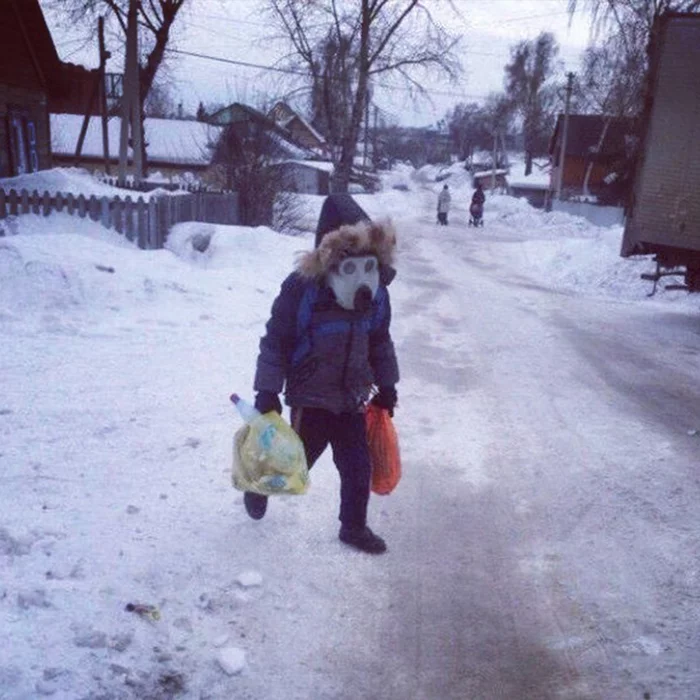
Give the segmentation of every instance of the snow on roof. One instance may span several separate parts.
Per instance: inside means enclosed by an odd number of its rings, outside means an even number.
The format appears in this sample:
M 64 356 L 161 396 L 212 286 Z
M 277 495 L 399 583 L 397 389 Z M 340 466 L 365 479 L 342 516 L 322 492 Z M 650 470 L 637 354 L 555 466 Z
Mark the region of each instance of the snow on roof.
M 334 172 L 334 166 L 332 162 L 326 161 L 305 160 L 293 159 L 285 160 L 281 163 L 289 163 L 296 164 L 311 168 L 325 172 L 332 173 Z
M 491 169 L 473 173 L 473 178 L 481 178 L 492 175 L 495 172 L 496 175 L 507 175 L 509 171 L 506 169 L 495 169 L 495 171 Z
M 319 141 L 320 142 L 325 144 L 326 140 L 309 122 L 300 115 L 296 114 L 299 119 L 304 125 Z
M 521 159 L 515 159 L 510 168 L 510 173 L 507 178 L 508 184 L 514 187 L 536 189 L 548 189 L 550 185 L 550 177 L 551 165 L 548 159 L 544 160 L 533 159 L 531 175 L 525 175 L 525 161 Z
M 211 150 L 209 146 L 217 140 L 222 128 L 198 121 L 151 118 L 146 118 L 144 122 L 144 130 L 149 161 L 155 163 L 167 163 L 205 166 L 211 162 Z M 63 114 L 51 114 L 52 153 L 60 155 L 71 155 L 75 152 L 83 120 L 83 115 Z M 93 116 L 90 120 L 82 150 L 82 154 L 87 157 L 101 157 L 103 153 L 102 146 L 102 130 L 100 117 Z M 118 156 L 119 150 L 121 123 L 120 118 L 110 118 L 108 125 L 110 155 L 114 157 Z

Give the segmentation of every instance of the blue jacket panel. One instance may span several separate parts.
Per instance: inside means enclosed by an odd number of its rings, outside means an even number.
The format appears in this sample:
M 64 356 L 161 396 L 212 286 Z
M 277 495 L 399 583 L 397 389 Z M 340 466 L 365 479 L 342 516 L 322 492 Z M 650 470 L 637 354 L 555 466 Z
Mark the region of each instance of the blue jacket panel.
M 255 391 L 284 392 L 287 405 L 323 408 L 337 413 L 357 410 L 368 398 L 371 385 L 393 385 L 400 379 L 393 343 L 390 335 L 391 307 L 387 288 L 381 284 L 369 311 L 364 314 L 343 309 L 336 303 L 332 291 L 322 283 L 292 273 L 283 283 L 279 294 L 273 303 L 271 315 L 266 327 L 266 333 L 261 340 L 254 387 Z

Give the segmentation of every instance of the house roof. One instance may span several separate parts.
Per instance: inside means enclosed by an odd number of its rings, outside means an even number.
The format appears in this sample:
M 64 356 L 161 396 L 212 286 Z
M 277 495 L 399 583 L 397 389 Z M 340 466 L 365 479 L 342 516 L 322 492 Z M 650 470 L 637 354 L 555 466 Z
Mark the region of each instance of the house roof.
M 61 94 L 64 88 L 62 77 L 61 63 L 38 0 L 0 0 L 0 17 L 4 18 L 0 23 L 0 65 L 11 65 L 13 60 L 17 61 L 16 48 L 20 40 L 26 47 L 37 75 L 42 85 L 52 94 Z
M 297 159 L 301 160 L 309 158 L 314 155 L 310 150 L 303 147 L 290 140 L 288 133 L 281 127 L 276 124 L 272 119 L 261 112 L 247 105 L 240 103 L 234 103 L 207 117 L 208 123 L 224 127 L 251 122 L 259 124 L 269 136 L 277 151 L 279 158 L 288 159 Z
M 285 128 L 289 128 L 289 125 L 296 120 L 309 134 L 321 144 L 325 144 L 326 140 L 310 123 L 297 112 L 290 107 L 287 103 L 280 101 L 270 111 L 268 115 L 270 118 L 275 120 L 277 124 Z
M 317 170 L 331 174 L 334 172 L 334 167 L 333 163 L 329 161 L 307 160 L 300 160 L 290 159 L 281 161 L 278 165 L 290 164 Z
M 147 118 L 144 121 L 144 131 L 149 162 L 167 164 L 188 166 L 207 166 L 211 161 L 212 147 L 219 137 L 223 128 L 199 121 Z M 84 116 L 69 114 L 51 114 L 52 152 L 57 155 L 71 156 L 75 152 Z M 99 158 L 103 156 L 101 118 L 92 116 L 90 120 L 82 150 L 82 156 L 94 158 Z M 110 155 L 114 158 L 118 156 L 119 151 L 121 120 L 113 117 L 108 123 Z
M 605 124 L 609 122 L 608 130 L 605 136 L 600 155 L 604 156 L 624 152 L 625 148 L 625 137 L 634 134 L 634 120 L 627 118 L 621 118 L 604 115 L 593 115 L 571 114 L 568 118 L 566 146 L 566 155 L 571 156 L 586 157 L 595 152 Z M 549 153 L 553 155 L 556 145 L 560 142 L 564 116 L 559 113 L 554 131 L 550 140 Z
M 206 121 L 211 124 L 222 126 L 250 121 L 254 121 L 262 124 L 271 129 L 277 128 L 274 121 L 261 112 L 249 106 L 242 103 L 233 103 L 206 117 Z

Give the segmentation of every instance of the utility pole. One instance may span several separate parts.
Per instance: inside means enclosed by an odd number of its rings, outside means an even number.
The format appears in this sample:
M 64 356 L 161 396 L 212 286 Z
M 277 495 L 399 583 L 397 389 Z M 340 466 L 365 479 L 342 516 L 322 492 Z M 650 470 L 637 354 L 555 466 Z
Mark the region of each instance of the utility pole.
M 561 201 L 562 197 L 562 192 L 563 174 L 565 162 L 565 157 L 567 142 L 568 123 L 570 108 L 570 103 L 575 74 L 570 71 L 567 75 L 567 80 L 565 106 L 560 149 L 557 170 L 557 184 L 556 193 L 557 199 Z
M 496 170 L 497 164 L 498 134 L 498 130 L 494 128 L 493 139 L 492 166 L 491 191 L 494 192 L 496 188 Z
M 99 106 L 101 114 L 102 128 L 103 151 L 105 174 L 110 175 L 109 148 L 108 121 L 105 77 L 106 71 L 106 62 L 110 57 L 110 52 L 106 50 L 104 36 L 104 17 L 100 16 L 98 23 L 98 34 L 100 62 L 98 72 L 100 84 L 99 93 Z
M 142 150 L 142 130 L 139 91 L 138 34 L 137 20 L 138 0 L 130 0 L 128 13 L 125 62 L 123 95 L 121 109 L 121 123 L 119 169 L 119 185 L 123 187 L 126 183 L 126 176 L 129 140 L 129 134 L 131 134 L 135 184 L 140 184 L 143 173 Z
M 105 84 L 105 72 L 106 62 L 111 54 L 106 50 L 104 40 L 104 19 L 101 15 L 98 20 L 99 64 L 87 105 L 76 148 L 76 165 L 80 165 L 82 150 L 90 119 L 93 111 L 95 100 L 97 99 L 100 113 L 102 117 L 102 128 L 105 174 L 110 175 L 108 138 L 107 131 L 107 118 Z

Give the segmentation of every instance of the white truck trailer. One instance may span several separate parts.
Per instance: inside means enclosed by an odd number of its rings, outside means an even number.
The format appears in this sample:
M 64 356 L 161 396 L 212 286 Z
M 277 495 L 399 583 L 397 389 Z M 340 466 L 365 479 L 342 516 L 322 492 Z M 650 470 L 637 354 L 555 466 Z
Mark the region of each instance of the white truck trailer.
M 642 138 L 635 173 L 632 196 L 628 209 L 621 250 L 622 257 L 654 254 L 657 271 L 641 276 L 654 282 L 654 292 L 660 278 L 669 275 L 681 275 L 685 283 L 670 286 L 700 292 L 700 14 L 672 14 L 662 16 L 655 26 L 650 49 L 650 82 L 642 122 Z

